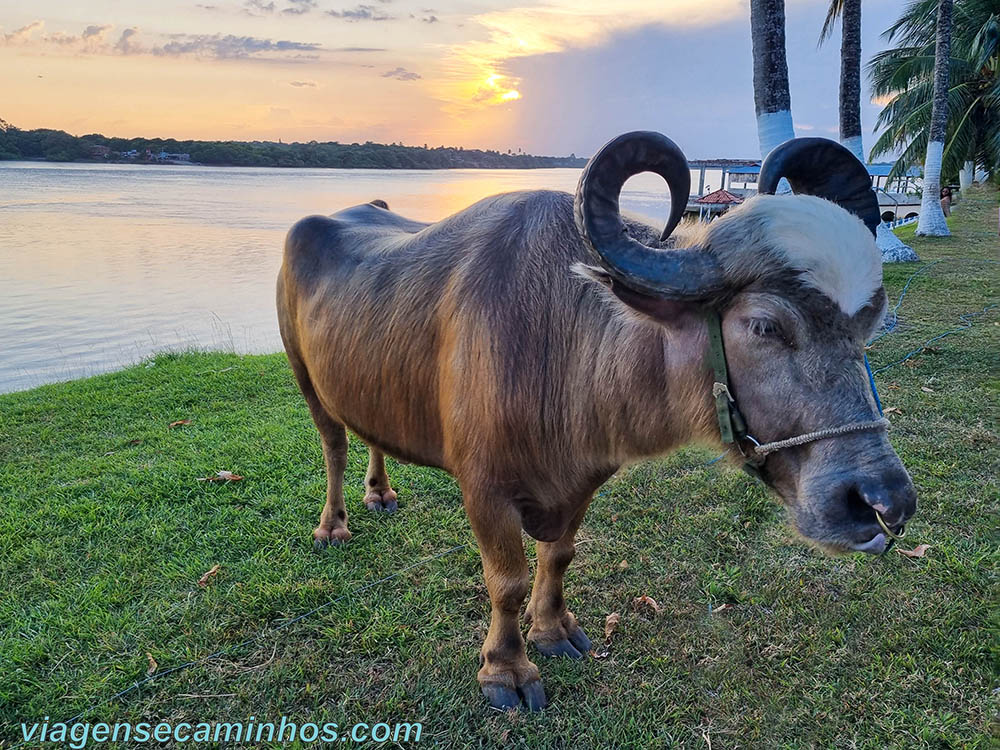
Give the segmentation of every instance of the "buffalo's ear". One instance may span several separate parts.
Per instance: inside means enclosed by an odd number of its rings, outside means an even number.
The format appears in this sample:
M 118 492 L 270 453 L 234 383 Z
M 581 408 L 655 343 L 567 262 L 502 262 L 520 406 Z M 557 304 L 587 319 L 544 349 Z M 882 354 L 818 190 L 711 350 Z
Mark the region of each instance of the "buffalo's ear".
M 610 289 L 614 295 L 632 310 L 649 317 L 660 323 L 668 324 L 679 321 L 691 313 L 701 309 L 701 305 L 693 303 L 689 300 L 680 300 L 653 296 L 637 291 L 617 282 L 612 282 Z
M 631 310 L 662 324 L 677 323 L 693 312 L 701 310 L 703 304 L 685 300 L 680 300 L 667 297 L 650 295 L 636 290 L 616 280 L 603 268 L 581 264 L 576 264 L 573 270 L 580 275 L 603 285 L 619 300 Z
M 884 287 L 880 287 L 872 296 L 868 303 L 855 313 L 853 317 L 853 323 L 860 336 L 866 339 L 873 335 L 882 323 L 888 307 L 888 298 Z

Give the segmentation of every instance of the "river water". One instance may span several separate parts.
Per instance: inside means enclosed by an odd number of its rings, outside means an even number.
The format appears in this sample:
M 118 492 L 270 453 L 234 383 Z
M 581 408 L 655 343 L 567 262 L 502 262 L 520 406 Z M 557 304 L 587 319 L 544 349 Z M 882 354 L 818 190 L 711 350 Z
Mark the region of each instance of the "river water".
M 579 170 L 451 170 L 437 171 L 229 168 L 186 166 L 106 165 L 0 162 L 0 393 L 95 374 L 129 365 L 158 352 L 200 348 L 263 353 L 281 349 L 274 308 L 274 286 L 284 234 L 297 219 L 315 213 L 327 214 L 377 197 L 386 200 L 394 211 L 418 220 L 435 221 L 487 196 L 509 190 L 545 188 L 574 191 Z M 654 175 L 641 175 L 627 183 L 621 205 L 662 222 L 668 210 L 664 184 Z

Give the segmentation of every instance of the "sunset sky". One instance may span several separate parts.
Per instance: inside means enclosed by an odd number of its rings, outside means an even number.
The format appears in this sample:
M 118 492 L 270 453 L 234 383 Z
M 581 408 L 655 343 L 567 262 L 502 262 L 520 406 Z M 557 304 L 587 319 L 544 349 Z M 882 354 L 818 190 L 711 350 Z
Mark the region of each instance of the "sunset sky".
M 219 139 L 374 141 L 521 149 L 534 153 L 587 155 L 613 135 L 634 128 L 658 129 L 675 138 L 691 157 L 756 156 L 748 0 L 161 0 L 142 3 L 107 0 L 0 0 L 0 118 L 23 128 L 52 127 L 78 134 Z M 786 0 L 792 107 L 798 133 L 836 137 L 840 34 L 817 51 L 816 41 L 829 0 Z M 900 0 L 864 0 L 864 59 L 886 45 L 879 35 L 899 14 Z M 862 115 L 867 149 L 878 108 L 866 96 Z

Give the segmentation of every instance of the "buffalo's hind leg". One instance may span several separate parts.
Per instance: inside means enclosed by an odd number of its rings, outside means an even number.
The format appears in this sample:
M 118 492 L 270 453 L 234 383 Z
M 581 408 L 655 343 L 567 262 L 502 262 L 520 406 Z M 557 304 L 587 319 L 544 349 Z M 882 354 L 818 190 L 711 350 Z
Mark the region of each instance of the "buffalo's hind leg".
M 345 426 L 331 417 L 320 402 L 303 363 L 290 350 L 289 360 L 314 422 L 321 437 L 327 476 L 327 496 L 319 524 L 313 531 L 314 549 L 321 550 L 330 545 L 340 545 L 350 540 L 352 536 L 347 526 L 347 516 L 343 493 L 343 481 L 347 463 L 348 440 Z
M 472 492 L 463 484 L 464 503 L 480 549 L 485 578 L 491 601 L 491 623 L 481 651 L 482 665 L 477 677 L 483 693 L 494 708 L 507 709 L 515 708 L 522 703 L 532 712 L 545 707 L 547 701 L 537 668 L 527 657 L 519 623 L 520 609 L 529 587 L 529 573 L 522 542 L 520 517 L 509 502 L 488 492 Z
M 524 618 L 531 626 L 526 637 L 542 655 L 549 656 L 564 656 L 581 660 L 592 648 L 591 642 L 566 606 L 564 595 L 564 574 L 575 554 L 575 536 L 589 504 L 589 499 L 582 505 L 577 514 L 561 537 L 553 542 L 537 542 L 538 566 L 530 600 Z
M 383 511 L 391 513 L 397 510 L 398 506 L 396 492 L 392 490 L 385 468 L 383 453 L 374 447 L 369 447 L 369 462 L 365 482 L 366 494 L 364 500 L 366 507 L 372 511 Z

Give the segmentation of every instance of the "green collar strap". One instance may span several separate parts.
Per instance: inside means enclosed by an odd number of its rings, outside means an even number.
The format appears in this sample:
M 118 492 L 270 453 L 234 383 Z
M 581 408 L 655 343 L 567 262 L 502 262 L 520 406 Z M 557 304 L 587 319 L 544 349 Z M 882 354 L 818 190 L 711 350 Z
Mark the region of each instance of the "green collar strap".
M 736 444 L 747 435 L 746 424 L 729 389 L 729 379 L 723 339 L 720 314 L 713 310 L 707 313 L 709 344 L 709 361 L 714 376 L 713 393 L 722 442 L 726 444 Z

